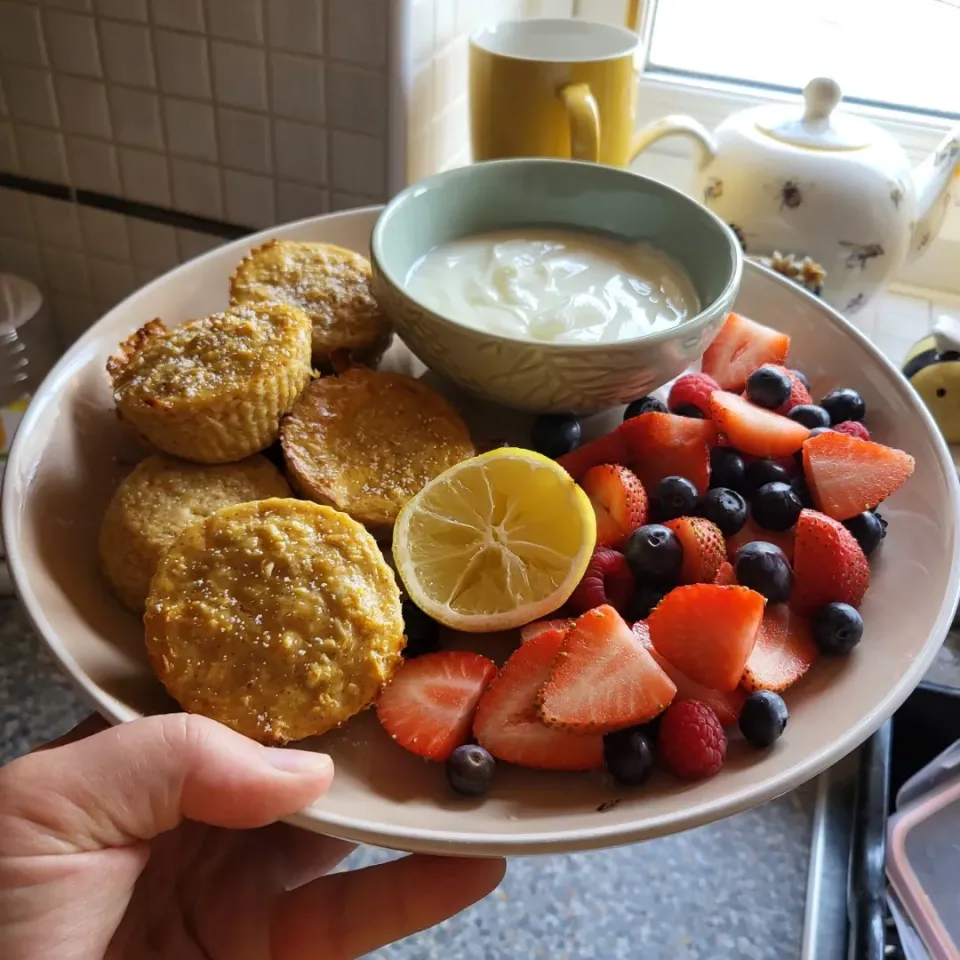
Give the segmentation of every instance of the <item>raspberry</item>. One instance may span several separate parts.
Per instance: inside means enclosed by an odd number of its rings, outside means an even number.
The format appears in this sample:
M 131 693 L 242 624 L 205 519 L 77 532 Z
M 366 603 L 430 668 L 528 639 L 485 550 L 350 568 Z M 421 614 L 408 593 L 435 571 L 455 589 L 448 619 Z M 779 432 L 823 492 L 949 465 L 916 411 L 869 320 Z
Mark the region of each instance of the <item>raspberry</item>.
M 670 391 L 668 399 L 668 409 L 673 412 L 683 405 L 690 404 L 700 410 L 706 419 L 710 419 L 710 393 L 720 389 L 719 384 L 709 375 L 702 373 L 684 374 L 676 380 Z
M 843 433 L 853 437 L 868 441 L 872 440 L 871 439 L 870 433 L 862 423 L 854 421 L 845 421 L 831 428 L 837 432 Z
M 807 405 L 812 403 L 812 398 L 806 385 L 795 372 L 787 368 L 775 365 L 775 369 L 781 370 L 788 376 L 791 382 L 791 394 L 787 401 L 775 411 L 783 415 L 787 413 L 794 407 L 800 405 Z
M 723 728 L 714 710 L 703 703 L 693 700 L 685 700 L 672 704 L 663 715 L 659 727 L 657 743 L 657 755 L 667 769 L 677 777 L 684 780 L 700 780 L 716 774 L 721 768 L 725 758 L 727 742 Z
M 569 599 L 569 605 L 573 611 L 579 614 L 608 603 L 623 615 L 636 589 L 635 581 L 625 557 L 617 551 L 604 547 L 597 547 L 582 579 Z

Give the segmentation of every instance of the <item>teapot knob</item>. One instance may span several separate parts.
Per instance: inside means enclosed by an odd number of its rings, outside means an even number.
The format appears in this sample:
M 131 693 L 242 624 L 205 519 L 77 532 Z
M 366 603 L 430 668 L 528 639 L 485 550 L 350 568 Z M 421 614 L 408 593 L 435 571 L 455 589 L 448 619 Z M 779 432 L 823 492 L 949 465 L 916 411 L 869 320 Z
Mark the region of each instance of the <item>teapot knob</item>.
M 815 123 L 825 121 L 840 101 L 842 96 L 840 87 L 834 80 L 822 77 L 811 80 L 804 89 L 803 94 L 805 102 L 805 109 L 803 119 L 804 123 Z

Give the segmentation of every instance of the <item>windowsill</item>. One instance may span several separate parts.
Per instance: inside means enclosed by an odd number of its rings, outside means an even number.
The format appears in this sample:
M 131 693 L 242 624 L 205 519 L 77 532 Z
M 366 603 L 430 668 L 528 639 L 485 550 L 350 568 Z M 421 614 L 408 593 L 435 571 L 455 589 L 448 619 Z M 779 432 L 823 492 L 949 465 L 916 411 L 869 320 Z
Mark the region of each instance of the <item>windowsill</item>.
M 741 87 L 730 84 L 652 73 L 642 79 L 640 84 L 638 122 L 640 126 L 670 114 L 688 114 L 711 129 L 733 112 L 768 102 L 800 102 L 799 95 Z M 953 203 L 939 236 L 920 259 L 902 268 L 894 280 L 898 285 L 960 296 L 960 190 L 956 190 Z M 952 125 L 950 121 L 911 115 L 889 110 L 852 105 L 845 108 L 874 122 L 896 137 L 913 163 L 917 163 L 933 150 Z M 693 154 L 691 146 L 684 138 L 674 137 L 660 141 L 640 156 L 633 166 L 636 171 L 663 180 L 681 190 L 689 191 L 693 173 Z

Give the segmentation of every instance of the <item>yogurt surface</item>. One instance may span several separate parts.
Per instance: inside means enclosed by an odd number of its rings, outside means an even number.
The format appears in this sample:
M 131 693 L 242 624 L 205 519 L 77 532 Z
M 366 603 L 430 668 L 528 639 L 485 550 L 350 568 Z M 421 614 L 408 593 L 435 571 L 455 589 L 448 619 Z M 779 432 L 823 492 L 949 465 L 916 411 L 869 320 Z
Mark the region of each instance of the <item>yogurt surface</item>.
M 536 341 L 579 343 L 607 343 L 636 338 L 671 328 L 700 311 L 699 299 L 685 271 L 673 259 L 646 244 L 636 244 L 589 232 L 536 227 L 488 232 L 465 237 L 434 248 L 413 265 L 404 282 L 409 294 L 434 311 L 465 326 L 489 333 Z

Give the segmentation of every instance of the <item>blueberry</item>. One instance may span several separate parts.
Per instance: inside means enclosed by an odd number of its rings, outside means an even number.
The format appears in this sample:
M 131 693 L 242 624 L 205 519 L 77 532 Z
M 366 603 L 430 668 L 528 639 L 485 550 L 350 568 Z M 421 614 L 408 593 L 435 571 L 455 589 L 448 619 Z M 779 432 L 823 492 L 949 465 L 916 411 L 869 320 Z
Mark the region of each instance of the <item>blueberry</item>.
M 793 407 L 787 414 L 788 418 L 810 429 L 818 427 L 829 427 L 831 423 L 830 414 L 821 406 L 810 404 L 803 404 Z
M 744 483 L 745 471 L 745 465 L 742 455 L 733 448 L 716 446 L 710 453 L 710 487 L 725 487 L 736 490 L 740 490 Z
M 831 656 L 847 654 L 860 642 L 863 631 L 863 621 L 857 610 L 848 604 L 837 602 L 833 602 L 825 605 L 818 610 L 813 619 L 812 626 L 813 639 L 821 653 Z
M 791 369 L 790 373 L 799 380 L 809 392 L 810 386 L 809 380 L 807 377 L 802 371 L 795 369 Z
M 788 374 L 781 370 L 768 366 L 763 366 L 751 373 L 747 380 L 746 387 L 746 399 L 758 406 L 773 410 L 783 405 L 789 399 L 792 389 L 792 383 Z
M 810 430 L 810 432 L 807 438 L 808 439 L 815 437 L 827 432 L 833 432 L 832 427 L 826 426 L 819 426 Z
M 604 760 L 606 769 L 618 784 L 626 786 L 640 786 L 648 780 L 652 772 L 654 758 L 651 743 L 641 728 L 630 728 L 604 736 Z
M 791 485 L 797 497 L 804 508 L 811 509 L 814 507 L 813 500 L 804 477 L 801 475 L 795 478 L 791 481 Z
M 683 551 L 681 543 L 671 529 L 659 524 L 647 524 L 631 533 L 625 544 L 623 552 L 634 575 L 638 582 L 672 586 L 677 583 L 683 559 Z
M 880 516 L 871 511 L 865 512 L 843 521 L 843 525 L 850 531 L 859 544 L 865 556 L 869 556 L 878 548 L 886 533 L 886 523 Z
M 744 703 L 739 718 L 739 728 L 745 739 L 754 747 L 763 748 L 771 746 L 782 734 L 787 724 L 789 715 L 786 705 L 781 696 L 771 691 L 761 690 L 751 694 Z
M 721 487 L 716 487 L 711 489 L 701 498 L 697 508 L 697 514 L 702 517 L 713 522 L 725 537 L 734 535 L 742 529 L 746 522 L 747 516 L 747 504 L 741 494 L 732 489 Z
M 832 425 L 848 421 L 860 422 L 865 418 L 865 402 L 858 392 L 850 388 L 842 388 L 830 392 L 821 400 L 820 404 L 829 414 Z
M 652 611 L 659 603 L 671 588 L 651 583 L 644 583 L 639 586 L 627 608 L 627 619 L 631 622 L 647 619 Z
M 775 482 L 789 482 L 792 473 L 781 463 L 773 460 L 760 459 L 753 462 L 746 468 L 743 489 L 744 494 L 750 497 L 761 487 L 768 483 Z
M 484 795 L 489 789 L 495 770 L 495 760 L 485 748 L 475 744 L 468 744 L 457 747 L 446 761 L 446 774 L 451 787 L 458 793 L 465 796 L 476 797 Z
M 581 436 L 581 425 L 575 417 L 568 415 L 541 415 L 536 418 L 532 426 L 531 439 L 533 449 L 550 458 L 557 458 L 572 451 L 578 446 Z
M 631 402 L 626 408 L 623 417 L 624 421 L 645 413 L 656 412 L 664 413 L 668 412 L 665 404 L 654 396 L 646 396 Z
M 804 506 L 791 484 L 780 482 L 771 482 L 761 487 L 754 495 L 752 502 L 752 515 L 757 524 L 764 529 L 776 531 L 788 530 L 795 525 Z
M 678 476 L 669 476 L 662 479 L 657 487 L 655 498 L 658 505 L 658 517 L 664 521 L 675 519 L 684 516 L 692 516 L 699 499 L 699 494 L 695 485 L 685 478 Z
M 706 419 L 706 416 L 700 408 L 690 403 L 684 403 L 676 406 L 671 412 L 676 415 L 691 418 L 702 419 Z
M 402 606 L 402 611 L 404 623 L 404 630 L 407 640 L 406 646 L 403 652 L 404 657 L 411 659 L 440 649 L 439 636 L 440 625 L 410 601 L 405 601 Z
M 766 597 L 769 602 L 775 603 L 788 601 L 793 585 L 793 573 L 785 555 L 781 549 L 773 544 L 762 541 L 748 543 L 741 547 L 736 554 L 735 569 L 737 583 L 754 590 Z

